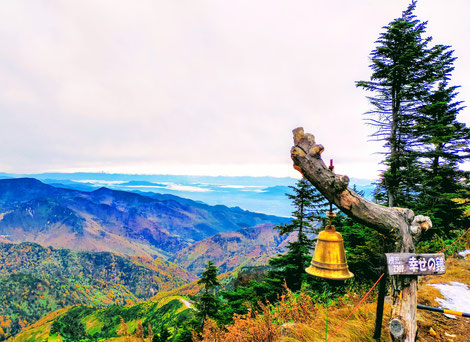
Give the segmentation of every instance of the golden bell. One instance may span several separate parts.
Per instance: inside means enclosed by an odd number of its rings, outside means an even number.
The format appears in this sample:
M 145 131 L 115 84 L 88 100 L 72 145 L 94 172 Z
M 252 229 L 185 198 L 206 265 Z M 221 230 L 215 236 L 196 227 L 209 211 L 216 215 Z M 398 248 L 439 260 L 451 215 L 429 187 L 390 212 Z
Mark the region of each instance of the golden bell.
M 335 230 L 330 221 L 330 225 L 324 230 L 319 233 L 317 242 L 311 264 L 311 266 L 306 269 L 306 272 L 314 276 L 330 279 L 339 280 L 345 280 L 353 277 L 354 275 L 348 268 L 343 241 L 341 234 Z

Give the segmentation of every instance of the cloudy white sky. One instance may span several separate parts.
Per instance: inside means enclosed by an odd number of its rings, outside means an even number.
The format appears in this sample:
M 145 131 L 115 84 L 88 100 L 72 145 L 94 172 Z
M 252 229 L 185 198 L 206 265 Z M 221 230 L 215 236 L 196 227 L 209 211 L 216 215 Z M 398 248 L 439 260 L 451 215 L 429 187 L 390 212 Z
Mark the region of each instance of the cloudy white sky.
M 0 9 L 0 172 L 89 171 L 223 175 L 294 176 L 290 160 L 291 130 L 299 125 L 316 135 L 317 141 L 325 146 L 324 159 L 334 158 L 337 172 L 363 178 L 376 178 L 380 159 L 374 152 L 380 150 L 380 143 L 368 142 L 369 128 L 364 125 L 361 114 L 369 108 L 364 91 L 355 87 L 354 81 L 370 78 L 369 55 L 383 26 L 401 14 L 409 2 L 401 0 L 278 1 L 274 0 L 198 1 L 95 1 L 51 1 L 3 1 Z M 434 42 L 452 45 L 458 58 L 452 82 L 462 86 L 459 99 L 470 102 L 470 19 L 470 0 L 421 0 L 416 12 L 419 19 L 429 21 L 428 34 L 434 36 Z M 465 109 L 459 119 L 470 124 L 469 110 Z

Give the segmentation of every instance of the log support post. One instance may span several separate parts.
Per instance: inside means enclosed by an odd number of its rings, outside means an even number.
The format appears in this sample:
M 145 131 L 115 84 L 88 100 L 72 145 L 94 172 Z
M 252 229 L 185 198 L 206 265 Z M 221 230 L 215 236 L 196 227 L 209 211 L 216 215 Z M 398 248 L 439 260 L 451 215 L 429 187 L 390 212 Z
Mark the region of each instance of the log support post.
M 415 216 L 412 210 L 404 208 L 392 208 L 379 205 L 365 199 L 348 187 L 349 180 L 347 176 L 336 174 L 326 166 L 321 157 L 324 147 L 316 143 L 313 135 L 304 132 L 303 128 L 297 128 L 293 130 L 294 140 L 294 145 L 291 150 L 291 157 L 294 163 L 294 167 L 320 191 L 325 197 L 347 215 L 359 222 L 374 229 L 395 241 L 395 252 L 404 253 L 411 253 L 415 251 L 414 244 L 418 238 L 422 229 L 430 228 L 431 223 L 428 217 L 420 216 Z M 389 325 L 393 341 L 402 341 L 411 342 L 415 340 L 417 330 L 416 317 L 417 300 L 416 296 L 417 288 L 417 278 L 412 276 L 392 276 L 392 319 Z
M 386 258 L 383 254 L 383 263 L 382 270 L 384 274 L 379 284 L 376 312 L 376 317 L 375 328 L 373 338 L 380 341 L 382 328 L 384 304 L 386 293 L 386 286 L 388 277 L 387 274 Z

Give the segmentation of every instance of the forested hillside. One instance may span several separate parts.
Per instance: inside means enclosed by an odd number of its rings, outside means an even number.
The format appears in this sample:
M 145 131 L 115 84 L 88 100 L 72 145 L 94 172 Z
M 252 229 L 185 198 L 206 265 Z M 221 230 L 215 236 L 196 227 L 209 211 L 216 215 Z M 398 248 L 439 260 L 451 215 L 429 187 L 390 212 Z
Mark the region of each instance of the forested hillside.
M 49 312 L 72 305 L 81 304 L 92 305 L 98 307 L 116 304 L 125 305 L 136 303 L 140 299 L 150 298 L 158 292 L 172 289 L 195 279 L 192 275 L 173 264 L 164 260 L 140 258 L 128 258 L 105 252 L 96 253 L 61 249 L 45 248 L 37 244 L 31 243 L 10 244 L 0 243 L 0 316 L 2 320 L 3 338 L 16 333 L 23 327 L 34 322 Z
M 173 261 L 180 266 L 197 275 L 201 274 L 207 261 L 212 260 L 218 267 L 221 273 L 231 271 L 237 267 L 248 266 L 266 265 L 270 257 L 286 252 L 287 243 L 295 239 L 295 235 L 287 236 L 280 236 L 278 231 L 271 224 L 266 224 L 251 228 L 243 229 L 232 232 L 220 233 L 195 243 L 183 249 L 177 253 Z
M 17 342 L 67 340 L 72 341 L 101 339 L 107 340 L 121 336 L 123 341 L 132 338 L 141 340 L 145 337 L 150 342 L 155 335 L 157 339 L 164 336 L 173 337 L 175 341 L 191 341 L 191 334 L 187 322 L 193 317 L 194 309 L 187 306 L 184 297 L 169 297 L 158 301 L 144 302 L 130 307 L 114 306 L 103 309 L 80 306 L 58 311 L 46 316 L 11 340 Z

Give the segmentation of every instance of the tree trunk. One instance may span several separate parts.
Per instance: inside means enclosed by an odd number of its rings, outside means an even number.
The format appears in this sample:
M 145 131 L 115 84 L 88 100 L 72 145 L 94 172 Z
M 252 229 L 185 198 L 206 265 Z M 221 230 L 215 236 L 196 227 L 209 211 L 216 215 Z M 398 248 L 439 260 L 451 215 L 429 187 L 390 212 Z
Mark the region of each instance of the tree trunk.
M 321 154 L 324 149 L 322 145 L 316 144 L 314 136 L 304 132 L 303 128 L 298 128 L 293 131 L 294 137 L 294 145 L 291 151 L 291 157 L 294 162 L 294 168 L 301 172 L 328 200 L 332 202 L 343 212 L 357 221 L 378 231 L 395 241 L 395 252 L 406 253 L 414 252 L 414 239 L 418 237 L 420 232 L 422 223 L 430 224 L 429 219 L 421 216 L 415 218 L 413 211 L 409 209 L 385 207 L 372 202 L 365 199 L 348 187 L 349 180 L 347 176 L 337 175 L 328 169 L 321 158 Z M 393 300 L 391 328 L 393 341 L 414 341 L 417 329 L 416 318 L 416 277 L 402 276 L 393 276 L 392 281 L 392 296 Z
M 392 104 L 391 125 L 389 141 L 390 147 L 390 169 L 392 177 L 388 179 L 389 181 L 386 187 L 388 198 L 389 207 L 395 207 L 395 197 L 397 190 L 397 182 L 396 175 L 398 160 L 398 129 L 400 101 L 397 95 L 399 86 L 395 84 L 391 88 L 392 100 Z

